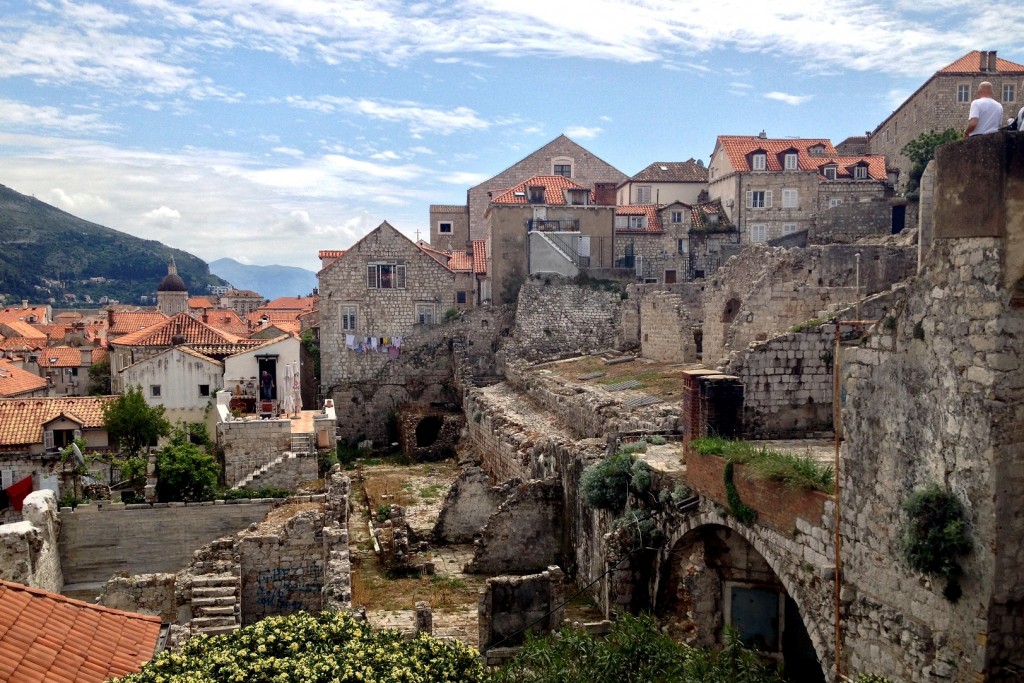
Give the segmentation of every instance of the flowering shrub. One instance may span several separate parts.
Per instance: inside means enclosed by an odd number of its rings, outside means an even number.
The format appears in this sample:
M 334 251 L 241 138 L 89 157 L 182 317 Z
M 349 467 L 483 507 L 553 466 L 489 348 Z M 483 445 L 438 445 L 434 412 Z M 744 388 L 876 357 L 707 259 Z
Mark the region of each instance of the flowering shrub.
M 123 683 L 197 683 L 209 681 L 251 683 L 303 683 L 336 682 L 387 683 L 482 682 L 486 678 L 475 651 L 458 642 L 446 643 L 425 635 L 406 641 L 398 631 L 376 630 L 366 623 L 357 621 L 346 613 L 325 612 L 315 616 L 305 613 L 271 617 L 227 635 L 191 638 L 177 651 L 164 651 L 138 672 L 119 679 Z

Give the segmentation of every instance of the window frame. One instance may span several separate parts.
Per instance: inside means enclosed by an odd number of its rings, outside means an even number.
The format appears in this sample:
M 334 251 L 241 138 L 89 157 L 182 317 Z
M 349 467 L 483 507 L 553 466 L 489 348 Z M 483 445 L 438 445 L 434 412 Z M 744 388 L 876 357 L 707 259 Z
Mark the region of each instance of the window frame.
M 647 229 L 646 216 L 642 215 L 628 215 L 628 228 L 631 230 L 642 230 Z
M 359 314 L 358 309 L 358 305 L 353 303 L 341 303 L 339 306 L 339 322 L 341 333 L 353 333 L 357 331 Z
M 784 170 L 789 171 L 798 170 L 799 166 L 798 161 L 798 154 L 794 152 L 787 152 L 784 156 Z
M 150 398 L 162 398 L 162 385 L 158 384 L 152 384 L 149 386 L 150 392 Z
M 380 290 L 383 289 L 397 289 L 402 290 L 406 289 L 406 283 L 407 271 L 406 264 L 378 262 L 367 263 L 367 288 Z M 387 287 L 382 284 L 385 282 L 384 269 L 388 269 Z
M 826 165 L 822 170 L 823 177 L 827 180 L 833 181 L 837 179 L 838 173 L 838 169 L 836 165 Z
M 688 238 L 677 238 L 677 255 L 689 255 L 689 249 Z
M 750 244 L 762 244 L 768 242 L 768 231 L 767 224 L 763 223 L 756 223 L 748 225 Z M 762 239 L 755 239 L 757 233 L 761 233 Z
M 416 324 L 430 326 L 435 325 L 437 320 L 436 313 L 436 308 L 434 303 L 420 302 L 415 303 L 415 309 Z M 424 319 L 429 317 L 429 320 Z
M 452 234 L 453 230 L 453 223 L 450 221 L 439 221 L 437 225 L 439 234 Z
M 759 189 L 757 190 L 746 190 L 746 207 L 752 209 L 767 209 L 772 207 L 772 190 Z M 760 195 L 760 202 L 755 202 L 755 195 Z
M 843 197 L 828 197 L 828 208 L 834 208 L 843 204 Z
M 751 171 L 767 171 L 767 154 L 762 152 L 751 154 Z
M 969 103 L 971 100 L 971 89 L 970 84 L 957 84 L 956 99 L 957 103 Z
M 466 305 L 468 297 L 467 296 L 467 291 L 463 290 L 456 291 L 455 303 L 459 305 Z
M 637 204 L 650 204 L 652 201 L 652 186 L 648 185 L 638 185 L 635 194 Z
M 675 224 L 681 224 L 683 221 L 683 211 L 670 211 L 670 223 Z
M 782 223 L 782 235 L 784 236 L 792 234 L 798 231 L 798 227 L 796 223 Z
M 782 208 L 796 209 L 799 205 L 798 190 L 793 188 L 784 188 L 782 191 Z
M 1002 97 L 1001 102 L 1005 103 L 1010 102 L 1015 102 L 1016 89 L 1015 84 L 1011 83 L 1004 83 L 1002 86 Z M 1009 97 L 1007 97 L 1007 93 L 1009 93 Z
M 201 398 L 206 398 L 210 397 L 211 393 L 211 388 L 209 384 L 198 384 L 198 396 Z
M 853 167 L 853 176 L 855 180 L 865 180 L 869 178 L 868 172 L 868 168 L 862 165 L 858 165 Z

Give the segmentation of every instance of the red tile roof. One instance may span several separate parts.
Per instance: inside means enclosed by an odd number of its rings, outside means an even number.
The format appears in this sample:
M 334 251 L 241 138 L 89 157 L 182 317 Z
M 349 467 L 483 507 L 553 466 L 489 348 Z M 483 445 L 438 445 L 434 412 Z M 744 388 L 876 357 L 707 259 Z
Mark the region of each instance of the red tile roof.
M 261 308 L 247 314 L 247 318 L 250 328 L 255 329 L 262 325 L 265 318 L 267 323 L 273 324 L 278 323 L 297 323 L 299 312 L 294 310 L 270 310 L 266 308 Z
M 48 384 L 46 379 L 16 366 L 5 360 L 0 359 L 0 397 L 14 397 L 40 391 L 46 388 Z M 0 430 L 4 429 L 0 425 Z
M 500 204 L 528 204 L 528 187 L 541 186 L 545 188 L 545 204 L 554 205 L 567 205 L 565 191 L 570 189 L 585 190 L 586 188 L 568 178 L 561 176 L 536 175 L 501 193 L 491 199 L 491 203 Z
M 45 330 L 39 329 L 32 324 L 22 321 L 12 320 L 0 321 L 10 332 L 10 336 L 14 336 L 31 339 L 42 338 L 47 338 L 47 334 Z
M 40 367 L 51 368 L 80 367 L 82 363 L 81 351 L 77 348 L 66 346 L 53 346 L 41 350 L 38 363 Z
M 787 151 L 796 150 L 798 155 L 798 170 L 811 171 L 816 170 L 823 161 L 822 155 L 813 156 L 806 151 L 817 144 L 823 146 L 823 155 L 833 155 L 837 154 L 829 139 L 772 139 L 755 136 L 730 136 L 724 135 L 717 138 L 717 144 L 725 151 L 734 172 L 751 172 L 749 157 L 753 153 L 759 151 L 766 153 L 766 171 L 783 171 L 783 161 L 782 154 Z
M 237 336 L 226 332 L 219 331 L 197 320 L 187 313 L 181 312 L 159 324 L 111 340 L 111 344 L 119 346 L 169 346 L 173 345 L 175 337 L 184 337 L 184 343 L 195 344 L 209 344 L 232 343 L 237 341 Z
M 334 259 L 341 257 L 345 252 L 345 250 L 320 250 L 318 253 L 318 258 L 323 259 L 327 258 Z
M 731 227 L 728 215 L 719 199 L 696 205 L 691 207 L 691 217 L 692 229 L 696 230 L 717 231 L 725 230 Z M 716 215 L 718 216 L 717 220 L 710 218 Z
M 104 426 L 103 408 L 107 404 L 117 399 L 115 395 L 101 397 L 78 397 L 6 399 L 0 399 L 0 446 L 22 446 L 43 443 L 42 425 L 51 421 L 62 414 L 75 416 L 84 428 L 99 428 Z
M 193 310 L 204 309 L 211 309 L 215 308 L 215 304 L 208 297 L 202 296 L 190 296 L 188 300 L 188 307 Z
M 97 683 L 138 671 L 155 653 L 161 630 L 161 618 L 98 606 L 42 590 L 0 580 L 0 680 L 13 682 L 70 681 L 77 683 Z
M 981 66 L 981 52 L 975 50 L 939 70 L 937 73 L 949 75 L 977 75 L 982 73 Z M 996 68 L 998 73 L 1024 73 L 1024 65 L 997 57 Z
M 235 336 L 242 337 L 247 336 L 249 332 L 249 326 L 234 310 L 228 309 L 212 309 L 205 312 L 200 318 L 204 323 L 217 330 L 228 333 Z
M 695 182 L 702 183 L 708 181 L 708 170 L 699 164 L 692 158 L 684 162 L 655 162 L 639 172 L 627 181 L 642 182 Z
M 0 312 L 0 322 L 19 321 L 28 321 L 28 317 L 35 317 L 37 322 L 42 323 L 48 322 L 48 316 L 47 309 L 44 305 L 39 307 L 31 306 L 25 308 L 18 306 L 4 307 Z
M 21 337 L 12 337 L 0 340 L 0 350 L 5 351 L 35 351 L 46 347 L 46 338 L 41 338 L 29 339 Z
M 478 274 L 487 274 L 487 269 L 486 244 L 486 240 L 473 240 L 474 272 Z
M 450 253 L 448 263 L 448 267 L 452 270 L 458 272 L 472 272 L 474 267 L 473 258 L 467 251 L 455 251 Z
M 166 321 L 169 317 L 160 311 L 115 311 L 111 313 L 113 324 L 108 327 L 107 335 L 126 335 Z
M 304 297 L 280 297 L 268 302 L 262 308 L 267 309 L 297 311 L 305 311 L 312 310 L 316 301 L 315 297 L 309 296 Z
M 92 364 L 96 364 L 108 360 L 109 356 L 109 352 L 107 348 L 102 346 L 98 347 L 94 346 L 92 349 Z
M 659 233 L 663 232 L 659 212 L 659 205 L 646 204 L 648 205 L 626 205 L 616 207 L 615 216 L 647 216 L 646 227 L 640 228 L 620 227 L 616 226 L 615 233 Z
M 853 179 L 853 174 L 852 168 L 858 165 L 866 165 L 868 169 L 868 177 L 874 180 L 883 181 L 887 179 L 885 157 L 881 155 L 865 155 L 863 156 L 833 156 L 827 157 L 819 163 L 819 175 L 821 175 L 820 169 L 827 165 L 832 164 L 837 165 L 837 179 Z

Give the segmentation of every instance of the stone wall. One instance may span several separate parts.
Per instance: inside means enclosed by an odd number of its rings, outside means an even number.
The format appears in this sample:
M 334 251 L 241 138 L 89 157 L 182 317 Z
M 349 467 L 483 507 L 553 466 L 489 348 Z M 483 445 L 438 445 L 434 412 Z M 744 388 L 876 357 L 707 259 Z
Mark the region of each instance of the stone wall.
M 640 304 L 641 352 L 644 357 L 667 362 L 692 363 L 697 361 L 697 347 L 695 335 L 700 329 L 700 319 L 691 318 L 689 302 L 681 295 L 668 292 L 656 292 L 644 297 Z
M 918 271 L 922 267 L 924 260 L 932 246 L 933 239 L 934 203 L 935 163 L 933 158 L 926 167 L 920 181 L 918 210 Z
M 278 461 L 274 463 L 264 472 L 259 474 L 247 482 L 246 487 L 255 490 L 266 488 L 276 488 L 291 492 L 295 491 L 302 482 L 309 482 L 318 478 L 318 467 L 317 456 L 315 452 L 306 454 L 287 453 Z
M 64 584 L 60 554 L 58 548 L 58 537 L 60 530 L 56 496 L 51 490 L 32 491 L 23 501 L 23 521 L 0 525 L 0 579 L 15 582 L 53 592 L 60 592 Z
M 175 623 L 179 615 L 178 611 L 179 607 L 175 595 L 176 575 L 172 573 L 157 573 L 128 576 L 115 576 L 109 579 L 96 602 L 106 607 L 145 614 L 159 616 L 164 623 Z
M 511 489 L 508 485 L 491 487 L 489 475 L 479 467 L 472 466 L 464 469 L 448 491 L 433 531 L 434 538 L 443 543 L 470 543 L 486 524 L 491 515 L 495 513 L 504 500 L 509 496 Z M 519 480 L 511 480 L 517 485 Z
M 529 278 L 520 290 L 516 308 L 514 333 L 505 350 L 506 357 L 530 360 L 576 356 L 616 347 L 621 323 L 622 295 L 617 291 L 609 291 L 583 286 L 552 276 Z
M 217 443 L 224 451 L 224 478 L 227 485 L 232 486 L 253 472 L 291 449 L 291 421 L 287 419 L 276 420 L 237 420 L 217 423 Z
M 919 276 L 909 285 L 906 302 L 874 330 L 866 345 L 843 350 L 845 440 L 842 455 L 844 577 L 853 600 L 846 649 L 851 671 L 870 671 L 908 681 L 1013 680 L 1024 667 L 1024 544 L 1024 523 L 1019 514 L 1019 500 L 1024 487 L 1024 400 L 1024 366 L 1020 341 L 1024 334 L 1024 313 L 1014 297 L 1024 276 L 1024 254 L 1020 249 L 1024 220 L 1019 208 L 1024 200 L 1024 138 L 994 133 L 939 147 L 936 162 L 935 240 Z M 900 506 L 910 493 L 934 484 L 955 495 L 965 506 L 973 550 L 961 559 L 963 596 L 954 604 L 942 597 L 943 580 L 909 570 L 899 545 L 907 523 Z
M 527 632 L 536 634 L 553 632 L 561 628 L 564 614 L 561 585 L 565 575 L 558 566 L 551 566 L 541 573 L 524 576 L 501 576 L 489 578 L 480 592 L 478 602 L 479 630 L 479 647 L 482 652 L 495 647 L 511 647 L 524 644 Z
M 845 193 L 832 191 L 830 196 L 844 198 L 843 204 L 829 208 L 827 202 L 814 216 L 808 228 L 808 240 L 810 244 L 829 244 L 838 243 L 849 244 L 866 237 L 890 235 L 892 227 L 892 207 L 888 198 L 882 195 L 873 197 L 851 197 L 852 201 L 846 201 Z
M 488 574 L 521 573 L 535 572 L 559 561 L 563 552 L 563 494 L 560 480 L 531 481 L 520 484 L 488 519 L 475 546 L 473 559 L 465 568 L 466 572 Z
M 204 544 L 222 536 L 231 534 L 263 518 L 280 501 L 260 500 L 256 501 L 217 501 L 193 504 L 173 503 L 128 505 L 120 504 L 80 505 L 73 511 L 63 507 L 60 514 L 61 530 L 59 541 L 61 563 L 66 584 L 104 582 L 117 572 L 136 574 L 175 571 L 188 564 L 194 551 Z

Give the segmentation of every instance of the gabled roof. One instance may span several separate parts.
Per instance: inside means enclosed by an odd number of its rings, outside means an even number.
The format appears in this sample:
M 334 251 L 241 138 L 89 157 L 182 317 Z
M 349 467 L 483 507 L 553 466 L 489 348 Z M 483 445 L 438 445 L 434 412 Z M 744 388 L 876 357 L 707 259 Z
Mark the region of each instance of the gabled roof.
M 528 204 L 528 187 L 543 187 L 545 195 L 545 204 L 552 205 L 567 205 L 565 190 L 586 190 L 589 189 L 563 176 L 536 175 L 491 198 L 491 204 Z
M 311 296 L 300 297 L 279 297 L 270 301 L 261 308 L 265 309 L 295 311 L 304 311 L 311 310 L 316 302 L 316 298 Z
M 708 181 L 708 170 L 699 164 L 692 158 L 684 162 L 657 162 L 653 163 L 630 178 L 628 182 L 676 182 L 703 183 Z
M 953 62 L 938 70 L 937 74 L 952 75 L 978 75 L 984 73 L 1024 73 L 1024 65 L 996 57 L 996 72 L 982 71 L 981 66 L 981 52 L 976 50 L 970 52 Z
M 321 250 L 318 252 L 318 256 L 321 260 L 326 258 L 335 259 L 339 257 L 345 253 L 345 250 Z
M 156 354 L 137 361 L 126 367 L 125 371 L 139 365 L 151 362 L 168 354 L 179 352 L 196 359 L 210 363 L 223 368 L 223 362 L 204 354 L 194 348 L 182 345 L 166 349 Z
M 819 145 L 823 147 L 823 155 L 835 155 L 836 151 L 829 139 L 773 139 L 756 136 L 738 136 L 722 135 L 717 138 L 717 147 L 721 147 L 729 160 L 734 172 L 751 172 L 750 155 L 760 151 L 766 154 L 766 171 L 783 171 L 783 159 L 779 157 L 785 152 L 795 150 L 798 155 L 798 170 L 809 171 L 816 170 L 824 158 L 820 155 L 812 155 L 808 152 L 809 148 Z
M 186 312 L 181 312 L 157 325 L 111 340 L 111 344 L 119 346 L 139 346 L 148 347 L 173 345 L 175 336 L 185 339 L 182 343 L 199 344 L 207 344 L 230 343 L 237 341 L 237 337 L 229 333 L 216 330 L 194 318 Z
M 885 158 L 881 155 L 843 156 L 836 155 L 821 159 L 818 166 L 819 170 L 829 165 L 837 165 L 837 179 L 853 179 L 852 168 L 859 165 L 868 167 L 868 176 L 873 180 L 883 181 L 887 180 Z
M 188 307 L 191 309 L 211 309 L 215 308 L 214 302 L 205 296 L 190 296 L 188 299 Z
M 389 230 L 402 239 L 407 241 L 414 251 L 418 251 L 429 258 L 432 262 L 445 269 L 446 271 L 451 272 L 446 266 L 428 253 L 422 246 L 417 244 L 404 234 L 385 221 L 378 226 L 366 234 L 348 249 L 343 251 L 342 255 L 323 266 L 317 275 L 322 274 L 329 269 L 336 267 L 337 263 L 344 262 L 352 253 L 361 253 L 363 244 L 367 242 L 374 235 L 381 232 Z
M 82 364 L 82 355 L 80 349 L 67 346 L 55 346 L 53 347 L 47 347 L 40 352 L 38 363 L 41 368 L 51 368 L 80 367 Z
M 42 390 L 48 386 L 47 380 L 33 373 L 17 367 L 5 360 L 0 359 L 0 397 L 14 397 Z M 0 425 L 0 430 L 4 429 Z
M 233 309 L 212 309 L 205 312 L 201 319 L 206 318 L 202 321 L 214 329 L 236 336 L 241 337 L 247 336 L 249 330 L 249 326 Z
M 222 300 L 224 297 L 239 298 L 256 298 L 263 299 L 263 296 L 258 293 L 251 290 L 238 290 L 234 289 L 227 292 L 221 296 Z
M 51 421 L 62 414 L 73 414 L 80 420 L 84 428 L 100 428 L 104 426 L 103 407 L 118 398 L 117 396 L 104 396 L 102 397 L 78 397 L 6 399 L 0 399 L 0 446 L 24 446 L 43 443 L 42 425 Z
M 615 216 L 647 216 L 646 226 L 642 228 L 619 227 L 615 227 L 615 233 L 659 233 L 663 232 L 659 212 L 660 206 L 651 204 L 642 205 L 641 204 L 617 206 L 615 212 Z
M 616 173 L 608 175 L 616 175 L 619 177 L 606 177 L 597 179 L 618 182 L 624 181 L 628 177 L 616 168 L 577 143 L 563 133 L 528 155 L 512 164 L 494 176 L 470 188 L 472 190 L 490 185 L 495 178 L 513 170 L 517 166 L 533 158 L 552 154 L 554 149 L 568 142 L 568 156 L 575 158 L 577 165 L 586 156 L 606 166 Z M 605 175 L 599 172 L 598 176 Z
M 35 317 L 38 322 L 46 322 L 48 314 L 46 306 L 30 306 L 26 307 L 14 306 L 3 308 L 0 312 L 0 322 L 19 321 L 27 321 L 31 317 Z
M 727 229 L 730 225 L 728 215 L 719 198 L 711 201 L 692 206 L 691 209 L 691 221 L 692 225 L 691 229 L 699 231 L 719 231 Z M 712 217 L 717 216 L 717 221 Z
M 266 308 L 260 308 L 247 314 L 247 320 L 250 328 L 256 328 L 263 324 L 264 319 L 268 323 L 297 323 L 298 316 L 301 312 L 294 310 L 270 310 Z
M 98 606 L 39 589 L 0 580 L 0 681 L 65 681 L 79 683 L 98 683 L 137 671 L 154 656 L 159 641 L 161 626 L 161 618 Z
M 41 338 L 45 339 L 49 335 L 43 330 L 38 329 L 34 325 L 23 321 L 15 320 L 10 320 L 6 321 L 0 321 L 0 323 L 12 333 L 11 336 L 15 336 L 24 338 L 33 339 Z
M 416 244 L 421 250 L 440 264 L 454 272 L 471 272 L 475 274 L 486 274 L 487 270 L 486 259 L 486 240 L 473 240 L 473 250 L 471 254 L 468 250 L 458 251 L 443 251 L 421 241 Z
M 188 344 L 189 348 L 204 356 L 217 360 L 246 351 L 263 344 L 264 340 L 258 339 L 243 339 L 236 343 L 214 344 Z
M 46 339 L 41 337 L 32 339 L 21 337 L 11 337 L 0 340 L 0 350 L 5 351 L 18 351 L 22 352 L 29 351 L 36 351 L 46 346 Z
M 110 313 L 113 323 L 108 326 L 107 335 L 126 335 L 166 321 L 169 317 L 161 311 L 121 311 L 115 310 Z

